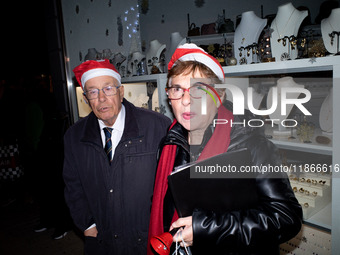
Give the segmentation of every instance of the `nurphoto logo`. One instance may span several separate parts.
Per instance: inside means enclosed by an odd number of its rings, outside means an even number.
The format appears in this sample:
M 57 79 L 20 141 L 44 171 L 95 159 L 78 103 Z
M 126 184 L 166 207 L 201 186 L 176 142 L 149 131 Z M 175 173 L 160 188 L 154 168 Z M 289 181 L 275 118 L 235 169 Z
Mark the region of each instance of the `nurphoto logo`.
M 245 102 L 245 96 L 242 89 L 232 84 L 215 84 L 215 88 L 209 86 L 221 103 L 221 99 L 215 89 L 227 89 L 231 92 L 233 100 L 233 115 L 244 115 L 245 111 L 245 103 L 247 104 L 249 111 L 255 115 L 262 116 L 266 116 L 273 113 L 277 110 L 280 100 L 280 106 L 281 112 L 279 113 L 283 116 L 287 116 L 287 105 L 294 105 L 306 116 L 312 115 L 306 108 L 304 104 L 310 101 L 311 97 L 310 91 L 304 88 L 292 87 L 283 87 L 279 91 L 277 87 L 273 87 L 271 95 L 272 99 L 272 105 L 266 109 L 258 109 L 254 108 L 253 95 L 254 90 L 251 86 L 247 88 L 247 101 Z M 296 127 L 298 124 L 296 120 L 292 119 L 264 119 L 266 120 L 258 119 L 251 119 L 246 124 L 245 119 L 242 123 L 230 123 L 232 120 L 214 119 L 213 121 L 213 125 L 229 123 L 233 125 L 238 124 L 247 125 L 253 127 L 259 127 L 263 126 L 265 122 L 271 122 L 272 127 L 278 122 L 285 127 Z M 209 95 L 217 105 L 216 101 L 212 93 L 206 93 L 202 98 L 202 108 L 201 112 L 203 116 L 207 114 L 207 109 L 206 96 Z M 299 98 L 289 98 L 289 94 L 300 94 Z M 304 95 L 304 97 L 300 96 Z

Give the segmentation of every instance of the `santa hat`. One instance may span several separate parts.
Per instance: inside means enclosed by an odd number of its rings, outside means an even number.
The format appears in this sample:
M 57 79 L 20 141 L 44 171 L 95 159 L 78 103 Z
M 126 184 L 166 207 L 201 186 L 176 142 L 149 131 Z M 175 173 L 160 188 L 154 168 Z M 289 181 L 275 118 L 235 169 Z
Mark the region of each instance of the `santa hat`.
M 75 68 L 74 67 L 73 71 L 78 82 L 83 89 L 84 89 L 85 84 L 89 79 L 94 78 L 100 76 L 111 76 L 114 78 L 121 84 L 121 77 L 120 75 L 114 66 L 110 63 L 108 59 L 103 59 L 105 60 L 89 60 L 84 62 Z
M 220 64 L 214 57 L 210 55 L 201 48 L 196 45 L 196 44 L 191 43 L 188 43 L 181 45 L 177 48 L 172 56 L 170 61 L 168 65 L 168 70 L 170 70 L 175 66 L 177 61 L 196 61 L 201 63 L 205 65 L 213 71 L 219 79 L 223 81 L 225 77 L 224 72 L 221 65 Z

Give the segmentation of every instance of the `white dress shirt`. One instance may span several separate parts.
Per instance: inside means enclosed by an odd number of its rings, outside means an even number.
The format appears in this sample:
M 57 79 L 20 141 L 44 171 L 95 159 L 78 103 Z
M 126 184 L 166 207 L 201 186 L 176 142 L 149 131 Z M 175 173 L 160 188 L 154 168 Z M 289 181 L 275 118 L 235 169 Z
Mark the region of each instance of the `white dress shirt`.
M 125 124 L 125 117 L 126 113 L 125 112 L 125 108 L 123 104 L 121 110 L 119 113 L 115 122 L 113 126 L 110 127 L 108 127 L 113 129 L 112 132 L 111 140 L 112 142 L 112 158 L 114 157 L 115 149 L 120 141 L 124 130 Z M 101 132 L 101 135 L 103 146 L 104 149 L 106 141 L 105 134 L 103 128 L 107 127 L 102 120 L 99 120 L 98 119 Z

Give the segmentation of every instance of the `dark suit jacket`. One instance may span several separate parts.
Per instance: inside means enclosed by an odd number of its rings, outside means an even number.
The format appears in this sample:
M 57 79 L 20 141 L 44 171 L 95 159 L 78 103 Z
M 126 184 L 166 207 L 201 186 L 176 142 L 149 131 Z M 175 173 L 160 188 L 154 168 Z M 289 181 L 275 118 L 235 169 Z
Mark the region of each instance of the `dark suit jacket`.
M 94 254 L 146 254 L 146 247 L 152 194 L 157 163 L 157 151 L 161 140 L 165 135 L 170 124 L 170 120 L 161 114 L 136 107 L 124 99 L 124 104 L 126 111 L 125 128 L 121 140 L 116 148 L 113 160 L 110 166 L 102 144 L 97 117 L 92 113 L 72 126 L 64 136 L 65 148 L 65 157 L 63 175 L 66 186 L 65 191 L 65 197 L 73 219 L 77 227 L 82 231 L 86 230 L 92 223 L 96 223 L 98 234 L 97 240 L 91 240 L 92 242 L 97 241 L 99 251 Z

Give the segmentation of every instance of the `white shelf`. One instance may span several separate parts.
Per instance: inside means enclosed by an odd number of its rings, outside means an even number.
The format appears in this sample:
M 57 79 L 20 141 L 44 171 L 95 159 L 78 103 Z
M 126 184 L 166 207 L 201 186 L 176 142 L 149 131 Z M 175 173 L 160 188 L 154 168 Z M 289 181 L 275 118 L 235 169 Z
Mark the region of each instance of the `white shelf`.
M 160 74 L 155 74 L 147 75 L 137 76 L 123 77 L 121 80 L 122 83 L 142 82 L 158 81 L 156 80 L 160 79 L 166 79 L 167 74 L 166 73 L 162 73 Z
M 304 72 L 327 71 L 333 70 L 333 65 L 340 63 L 340 56 L 326 56 L 328 57 L 313 58 L 292 60 L 288 61 L 275 62 L 261 63 L 244 65 L 228 66 L 223 67 L 226 77 L 238 76 L 255 75 L 278 74 L 287 73 Z
M 277 135 L 273 134 L 273 132 L 274 128 L 269 127 L 271 126 L 266 126 L 265 133 L 267 135 L 272 136 L 271 141 L 280 148 L 285 149 L 299 151 L 314 153 L 326 155 L 332 155 L 333 148 L 332 147 L 332 135 L 330 134 L 324 134 L 320 129 L 316 129 L 314 135 L 314 137 L 310 140 L 313 142 L 309 143 L 305 143 L 301 142 L 295 132 L 293 134 L 296 139 L 288 139 L 289 135 L 290 137 L 290 133 L 287 135 Z M 315 138 L 320 135 L 328 137 L 331 141 L 329 145 L 323 145 L 316 142 Z
M 233 40 L 234 36 L 234 32 L 231 32 L 229 33 L 212 34 L 206 35 L 194 36 L 186 37 L 187 42 L 190 43 L 200 44 L 205 43 L 210 43 L 210 45 L 213 41 L 215 43 L 220 40 L 223 40 L 224 43 L 224 39 L 229 40 Z
M 329 231 L 332 229 L 332 216 L 331 218 L 332 212 L 332 203 L 328 203 L 325 207 L 315 214 L 308 219 L 304 220 L 305 223 L 310 224 L 314 226 L 318 226 L 323 228 Z
M 257 75 L 276 74 L 302 72 L 329 71 L 333 70 L 333 65 L 340 65 L 340 56 L 326 56 L 328 57 L 323 57 L 311 59 L 312 58 L 277 62 L 261 63 L 244 65 L 228 66 L 224 66 L 223 70 L 227 78 L 228 77 L 238 76 Z M 126 77 L 122 78 L 122 83 L 136 82 L 140 82 L 155 81 L 160 78 L 166 79 L 167 73 L 162 73 L 160 74 L 156 74 L 137 76 Z

